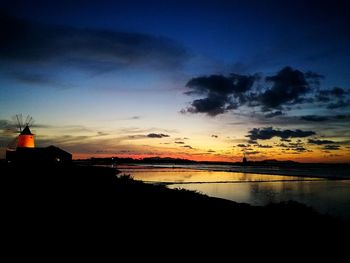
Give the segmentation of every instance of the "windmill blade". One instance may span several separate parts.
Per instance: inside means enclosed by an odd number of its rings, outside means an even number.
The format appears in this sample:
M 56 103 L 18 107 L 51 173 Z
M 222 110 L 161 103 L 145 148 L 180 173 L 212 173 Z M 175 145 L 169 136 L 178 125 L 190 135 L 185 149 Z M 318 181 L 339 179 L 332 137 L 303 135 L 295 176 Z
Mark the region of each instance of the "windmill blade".
M 19 116 L 21 127 L 24 128 L 23 121 L 23 117 L 22 112 Z
M 20 115 L 18 114 L 16 114 L 17 123 L 18 129 L 19 127 L 19 132 L 21 132 L 22 131 L 22 127 L 20 119 Z
M 31 126 L 33 124 L 34 120 L 30 115 L 27 115 L 25 123 L 25 126 Z
M 24 125 L 25 124 L 26 127 L 28 124 L 30 119 L 30 115 L 27 115 L 25 121 Z
M 34 122 L 34 121 L 33 117 L 32 117 L 28 115 L 30 117 L 27 124 L 28 126 L 32 126 Z

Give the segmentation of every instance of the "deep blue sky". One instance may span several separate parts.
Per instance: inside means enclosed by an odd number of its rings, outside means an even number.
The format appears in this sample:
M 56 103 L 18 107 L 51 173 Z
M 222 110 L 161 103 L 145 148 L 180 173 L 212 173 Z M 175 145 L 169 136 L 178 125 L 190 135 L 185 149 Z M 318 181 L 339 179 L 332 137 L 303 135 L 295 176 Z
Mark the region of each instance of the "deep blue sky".
M 90 126 L 93 131 L 106 130 L 106 134 L 119 133 L 117 143 L 105 153 L 117 153 L 126 147 L 129 152 L 148 154 L 140 148 L 130 149 L 123 138 L 136 131 L 173 132 L 178 133 L 178 137 L 194 137 L 192 144 L 200 149 L 198 155 L 215 147 L 218 156 L 228 157 L 233 141 L 214 141 L 207 147 L 200 147 L 202 139 L 221 130 L 224 138 L 231 137 L 240 142 L 252 137 L 253 128 L 272 127 L 276 129 L 296 128 L 313 130 L 329 125 L 336 127 L 334 131 L 325 130 L 316 136 L 335 138 L 346 147 L 349 135 L 344 130 L 349 121 L 350 54 L 349 13 L 349 1 L 126 1 L 12 1 L 0 1 L 2 21 L 2 43 L 0 47 L 0 101 L 1 119 L 6 120 L 16 112 L 30 113 L 47 125 L 73 125 Z M 244 94 L 237 90 L 239 86 L 221 86 L 231 73 L 252 77 L 253 85 L 244 86 Z M 92 154 L 97 149 L 83 148 L 71 142 L 68 146 L 75 152 Z M 56 135 L 56 141 L 67 135 L 65 130 L 58 134 L 52 129 L 48 141 Z M 289 94 L 282 86 L 291 84 L 292 90 Z M 85 135 L 88 140 L 98 140 L 90 134 Z M 322 154 L 335 154 L 324 148 Z M 78 131 L 74 136 L 83 134 L 84 129 Z M 168 152 L 175 152 L 176 148 L 168 148 Z M 208 78 L 215 75 L 225 79 L 215 78 Z M 302 81 L 294 83 L 301 75 Z M 320 85 L 310 85 L 319 80 Z M 315 118 L 308 122 L 309 115 Z
M 349 52 L 347 48 L 350 43 L 348 28 L 350 21 L 348 14 L 350 6 L 343 1 L 205 1 L 103 1 L 8 1 L 7 8 L 12 14 L 45 23 L 73 26 L 84 28 L 94 28 L 151 34 L 157 36 L 166 36 L 179 42 L 196 54 L 208 56 L 214 59 L 219 59 L 228 64 L 241 63 L 260 70 L 264 70 L 263 64 L 274 66 L 278 64 L 286 64 L 307 67 L 314 66 L 327 71 L 325 65 L 319 65 L 329 58 L 334 64 L 334 57 L 340 66 L 347 66 L 349 56 Z

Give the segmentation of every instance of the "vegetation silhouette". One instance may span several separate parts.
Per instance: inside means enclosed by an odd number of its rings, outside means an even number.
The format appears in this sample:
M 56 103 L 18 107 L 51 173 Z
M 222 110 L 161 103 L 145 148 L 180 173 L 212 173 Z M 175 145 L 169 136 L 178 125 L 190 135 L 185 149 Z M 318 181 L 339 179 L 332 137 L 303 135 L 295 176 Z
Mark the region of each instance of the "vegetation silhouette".
M 222 234 L 236 236 L 243 233 L 277 234 L 282 238 L 291 235 L 303 234 L 307 238 L 313 238 L 322 228 L 322 233 L 333 234 L 345 228 L 346 224 L 329 216 L 321 215 L 314 210 L 296 202 L 289 202 L 258 207 L 207 196 L 193 191 L 174 189 L 170 189 L 163 185 L 147 184 L 133 179 L 129 176 L 117 174 L 115 169 L 104 167 L 71 165 L 63 166 L 43 166 L 9 167 L 4 162 L 1 166 L 1 192 L 5 195 L 3 211 L 5 226 L 16 226 L 10 231 L 13 236 L 16 231 L 38 235 L 41 231 L 51 238 L 57 235 L 70 235 L 74 233 L 81 236 L 94 233 L 105 233 L 111 235 L 125 233 L 138 235 L 145 232 L 149 235 L 159 235 L 166 239 L 171 237 L 169 231 L 188 231 L 194 235 L 192 238 L 200 238 L 204 235 L 215 236 Z

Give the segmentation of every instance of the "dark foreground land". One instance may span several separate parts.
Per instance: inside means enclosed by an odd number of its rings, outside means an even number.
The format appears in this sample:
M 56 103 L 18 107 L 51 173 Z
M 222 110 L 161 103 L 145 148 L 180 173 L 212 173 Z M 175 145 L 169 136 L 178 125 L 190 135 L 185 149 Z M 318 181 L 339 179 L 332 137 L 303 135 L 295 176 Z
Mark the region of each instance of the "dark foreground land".
M 185 241 L 190 239 L 194 241 L 215 236 L 217 240 L 223 237 L 236 239 L 240 236 L 249 236 L 249 239 L 260 239 L 264 237 L 272 237 L 279 242 L 287 238 L 297 237 L 302 240 L 311 240 L 318 236 L 331 235 L 338 238 L 331 242 L 338 242 L 348 229 L 348 225 L 331 217 L 320 215 L 312 209 L 300 204 L 293 202 L 257 207 L 216 198 L 209 197 L 198 193 L 182 190 L 172 190 L 160 185 L 152 185 L 133 180 L 125 176 L 116 176 L 113 169 L 98 167 L 73 165 L 68 167 L 36 167 L 10 168 L 5 166 L 1 167 L 2 219 L 3 230 L 8 234 L 10 239 L 22 240 L 22 236 L 31 237 L 39 237 L 43 240 L 70 240 L 73 236 L 84 239 L 96 235 L 107 235 L 113 239 L 127 236 L 138 242 L 145 242 L 151 237 L 157 237 L 162 239 L 179 238 Z

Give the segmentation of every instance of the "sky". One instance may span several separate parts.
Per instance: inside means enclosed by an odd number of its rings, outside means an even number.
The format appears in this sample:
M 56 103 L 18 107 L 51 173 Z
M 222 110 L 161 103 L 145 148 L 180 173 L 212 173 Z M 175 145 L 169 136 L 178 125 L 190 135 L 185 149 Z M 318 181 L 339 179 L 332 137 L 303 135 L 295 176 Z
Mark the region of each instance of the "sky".
M 213 161 L 240 161 L 244 153 L 249 160 L 277 159 L 304 162 L 350 162 L 350 35 L 348 31 L 350 21 L 348 1 L 256 1 L 170 1 L 55 1 L 0 1 L 0 158 L 4 157 L 5 150 L 16 135 L 16 126 L 13 118 L 16 114 L 31 115 L 36 120 L 31 128 L 38 147 L 55 145 L 74 154 L 73 158 L 107 157 L 111 156 L 141 158 L 158 156 Z

